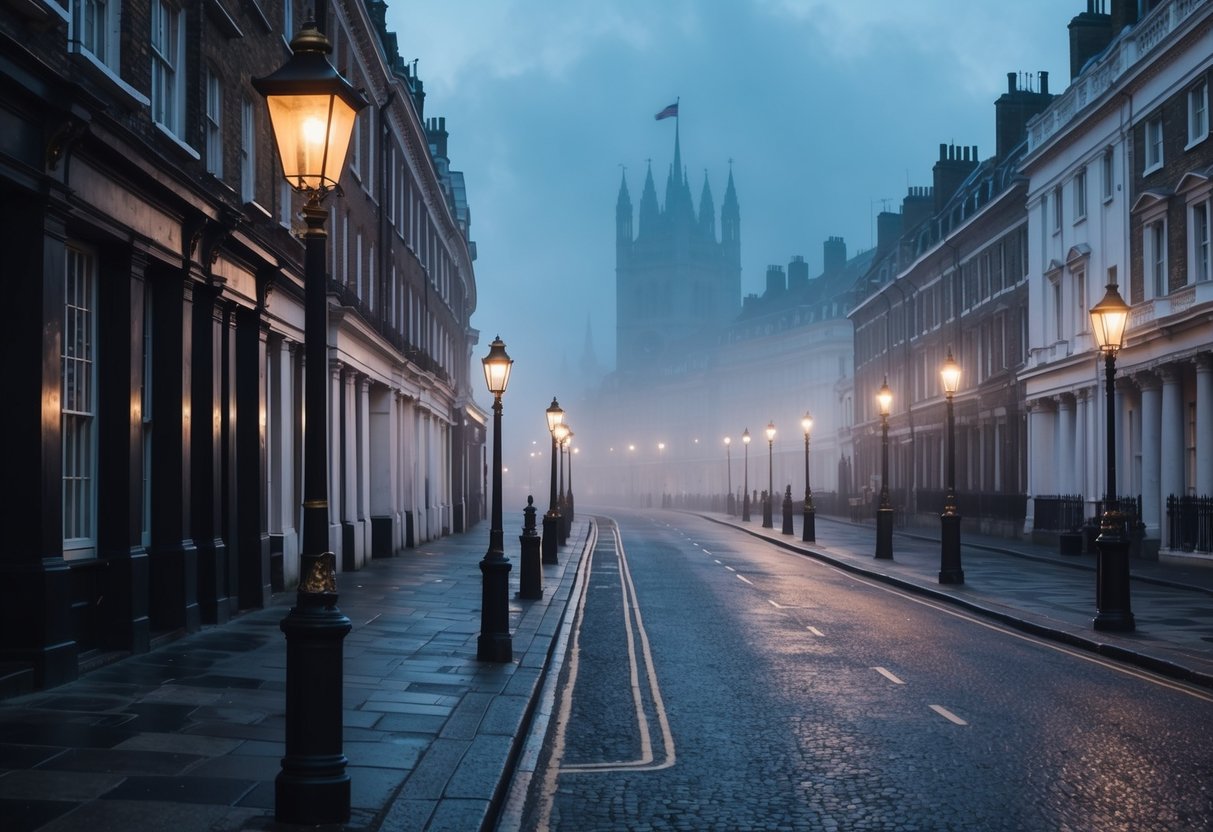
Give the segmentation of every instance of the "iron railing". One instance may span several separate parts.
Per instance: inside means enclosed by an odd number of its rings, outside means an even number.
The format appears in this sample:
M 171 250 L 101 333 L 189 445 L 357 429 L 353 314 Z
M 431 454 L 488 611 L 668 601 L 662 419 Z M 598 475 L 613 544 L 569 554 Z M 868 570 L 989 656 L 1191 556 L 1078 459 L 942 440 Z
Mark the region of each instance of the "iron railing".
M 1044 495 L 1032 498 L 1034 505 L 1033 529 L 1044 531 L 1072 532 L 1081 530 L 1085 519 L 1085 501 L 1081 495 Z
M 1203 496 L 1182 496 L 1170 495 L 1167 499 L 1167 513 L 1168 545 L 1170 549 L 1185 552 L 1213 553 L 1213 497 Z

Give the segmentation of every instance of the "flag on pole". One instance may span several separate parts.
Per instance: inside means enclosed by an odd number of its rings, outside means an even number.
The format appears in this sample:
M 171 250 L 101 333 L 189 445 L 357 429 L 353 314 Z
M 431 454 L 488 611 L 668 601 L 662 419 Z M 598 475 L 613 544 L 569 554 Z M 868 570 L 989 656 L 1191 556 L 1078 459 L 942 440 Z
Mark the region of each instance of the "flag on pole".
M 679 104 L 677 102 L 667 106 L 654 116 L 656 120 L 660 120 L 671 117 L 678 117 Z

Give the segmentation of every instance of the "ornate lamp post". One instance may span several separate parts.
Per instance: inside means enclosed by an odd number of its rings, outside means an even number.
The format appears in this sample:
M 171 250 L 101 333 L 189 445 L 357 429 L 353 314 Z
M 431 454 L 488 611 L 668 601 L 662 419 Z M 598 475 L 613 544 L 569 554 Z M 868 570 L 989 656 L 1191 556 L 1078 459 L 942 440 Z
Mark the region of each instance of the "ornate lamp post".
M 567 540 L 568 534 L 568 516 L 566 504 L 566 496 L 564 482 L 566 440 L 570 432 L 567 422 L 563 421 L 554 427 L 554 435 L 559 455 L 558 484 L 558 522 L 557 526 L 559 544 L 563 545 Z
M 1131 611 L 1128 554 L 1129 543 L 1124 534 L 1125 517 L 1119 511 L 1116 481 L 1115 408 L 1114 386 L 1116 353 L 1121 349 L 1128 322 L 1130 308 L 1120 296 L 1116 284 L 1111 283 L 1106 286 L 1106 294 L 1090 311 L 1093 330 L 1099 349 L 1103 353 L 1105 362 L 1107 480 L 1100 534 L 1096 541 L 1098 551 L 1096 600 L 1097 612 L 1092 624 L 1096 630 L 1130 632 L 1135 630 L 1134 616 Z
M 776 431 L 773 421 L 768 423 L 765 433 L 768 440 L 769 458 L 768 470 L 769 480 L 766 500 L 763 505 L 763 516 L 762 527 L 767 528 L 773 528 L 773 441 Z
M 960 531 L 961 521 L 955 489 L 955 447 L 953 398 L 959 384 L 961 370 L 950 349 L 940 371 L 946 398 L 946 423 L 947 437 L 946 462 L 947 490 L 944 509 L 941 515 L 941 557 L 938 581 L 942 584 L 964 584 L 964 575 L 961 563 Z
M 750 519 L 750 501 L 748 483 L 748 448 L 751 441 L 751 436 L 747 428 L 743 431 L 742 440 L 744 448 L 744 466 L 743 489 L 742 512 L 742 521 L 747 523 Z
M 512 643 L 508 623 L 508 581 L 511 564 L 504 554 L 502 508 L 502 462 L 501 433 L 502 397 L 507 385 L 513 362 L 506 353 L 504 344 L 498 336 L 491 344 L 489 354 L 482 360 L 487 386 L 494 398 L 493 409 L 493 486 L 489 549 L 480 563 L 482 575 L 482 614 L 477 656 L 480 661 L 507 662 L 512 661 Z
M 557 555 L 559 540 L 560 515 L 558 505 L 557 482 L 557 460 L 558 448 L 555 429 L 563 422 L 564 412 L 554 396 L 551 404 L 545 411 L 548 429 L 551 435 L 550 506 L 544 516 L 542 524 L 542 562 L 552 564 L 558 563 Z
M 568 518 L 567 522 L 570 526 L 574 518 L 574 501 L 572 481 L 572 462 L 574 454 L 577 450 L 573 446 L 573 439 L 575 434 L 570 430 L 565 442 L 568 464 L 567 496 L 566 503 L 568 514 Z
M 803 511 L 803 525 L 802 542 L 815 542 L 815 511 L 812 500 L 810 481 L 810 435 L 813 424 L 813 420 L 810 412 L 806 410 L 805 414 L 801 421 L 805 442 L 805 471 L 806 487 Z
M 306 359 L 302 544 L 296 604 L 280 624 L 287 640 L 285 753 L 275 783 L 275 815 L 279 822 L 307 824 L 345 823 L 350 818 L 350 779 L 346 771 L 342 727 L 343 641 L 352 624 L 337 607 L 336 558 L 328 549 L 327 451 L 328 315 L 325 280 L 326 213 L 321 204 L 330 191 L 338 190 L 356 114 L 368 103 L 327 61 L 332 45 L 310 20 L 291 41 L 292 57 L 268 77 L 253 79 L 253 87 L 265 97 L 284 177 L 293 189 L 305 194 L 305 355 Z
M 892 545 L 893 511 L 891 504 L 888 486 L 888 418 L 892 401 L 892 390 L 887 386 L 887 376 L 877 395 L 877 399 L 882 423 L 881 488 L 876 516 L 876 542 L 875 557 L 879 559 L 889 559 L 893 558 Z
M 735 511 L 734 498 L 731 487 L 731 436 L 726 436 L 723 441 L 726 448 L 726 478 L 727 486 L 725 506 L 726 512 L 729 516 L 733 516 Z

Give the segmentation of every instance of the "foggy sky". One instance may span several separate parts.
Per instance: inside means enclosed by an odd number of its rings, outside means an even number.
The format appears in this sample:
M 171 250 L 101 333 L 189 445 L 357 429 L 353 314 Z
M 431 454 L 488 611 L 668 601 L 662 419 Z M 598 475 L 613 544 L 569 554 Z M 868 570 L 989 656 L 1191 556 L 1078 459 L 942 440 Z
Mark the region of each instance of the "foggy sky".
M 554 395 L 571 398 L 589 319 L 598 361 L 614 366 L 614 212 L 623 164 L 634 207 L 638 202 L 649 157 L 661 201 L 673 151 L 675 121 L 654 121 L 657 111 L 681 98 L 681 150 L 696 204 L 707 172 L 718 216 L 731 162 L 741 208 L 742 294 L 762 292 L 767 264 L 786 265 L 793 255 L 805 255 L 812 275 L 820 273 L 824 238 L 844 236 L 850 256 L 873 245 L 876 212 L 897 209 L 908 185 L 929 185 L 940 142 L 977 146 L 983 160 L 994 153 L 994 101 L 1007 89 L 1007 72 L 1050 72 L 1050 92 L 1061 93 L 1069 82 L 1067 22 L 1087 6 L 1080 0 L 469 0 L 390 0 L 387 25 L 398 34 L 402 58 L 415 59 L 427 93 L 425 116 L 446 116 L 452 168 L 465 172 L 477 259 L 478 307 L 471 323 L 481 331 L 472 380 L 478 402 L 489 404 L 477 361 L 499 333 L 516 363 L 504 403 L 507 466 L 531 447 L 548 448 L 542 412 Z

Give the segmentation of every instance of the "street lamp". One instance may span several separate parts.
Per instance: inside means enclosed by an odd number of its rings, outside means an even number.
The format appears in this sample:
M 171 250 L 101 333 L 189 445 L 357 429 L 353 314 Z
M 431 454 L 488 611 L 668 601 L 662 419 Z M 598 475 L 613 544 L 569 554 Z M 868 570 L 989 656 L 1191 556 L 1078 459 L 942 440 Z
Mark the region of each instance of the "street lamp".
M 511 564 L 504 555 L 502 509 L 502 452 L 501 433 L 502 397 L 507 385 L 513 362 L 506 353 L 504 344 L 499 336 L 491 343 L 489 354 L 482 360 L 487 386 L 493 397 L 493 486 L 489 549 L 479 565 L 482 575 L 482 596 L 481 631 L 478 640 L 477 658 L 481 661 L 508 662 L 512 661 L 512 643 L 508 623 L 508 581 Z
M 810 412 L 806 410 L 805 414 L 801 421 L 805 442 L 805 471 L 806 487 L 803 511 L 803 523 L 802 542 L 815 542 L 815 511 L 812 500 L 810 481 L 810 435 L 813 424 L 813 420 Z
M 556 425 L 553 431 L 559 455 L 558 512 L 557 517 L 558 541 L 561 546 L 567 541 L 569 527 L 564 482 L 566 440 L 570 432 L 567 422 L 563 421 Z
M 572 462 L 575 449 L 572 446 L 575 433 L 570 430 L 565 441 L 568 468 L 567 491 L 566 505 L 568 510 L 568 517 L 567 522 L 570 526 L 574 518 L 574 502 L 572 480 Z
M 304 194 L 305 380 L 303 503 L 300 579 L 295 604 L 280 625 L 287 642 L 285 706 L 285 753 L 275 783 L 275 816 L 279 822 L 317 825 L 348 822 L 350 815 L 350 785 L 342 733 L 343 641 L 352 625 L 337 607 L 336 558 L 328 549 L 327 448 L 328 401 L 328 312 L 325 280 L 326 242 L 324 198 L 338 188 L 356 115 L 368 102 L 329 64 L 330 42 L 309 20 L 291 42 L 292 54 L 287 63 L 268 76 L 251 80 L 255 89 L 265 97 L 284 177 L 292 188 Z
M 558 447 L 555 428 L 563 422 L 564 412 L 554 396 L 552 402 L 545 412 L 548 428 L 551 435 L 551 460 L 549 509 L 544 516 L 542 526 L 542 563 L 553 564 L 558 562 L 557 556 L 560 519 L 557 491 L 557 459 Z
M 941 515 L 941 557 L 938 581 L 942 584 L 964 584 L 964 575 L 961 563 L 960 531 L 961 521 L 955 489 L 955 438 L 953 398 L 960 382 L 961 368 L 949 350 L 940 371 L 946 399 L 947 442 L 946 457 L 946 493 L 944 509 Z
M 766 500 L 764 502 L 762 527 L 767 528 L 773 528 L 773 440 L 776 433 L 776 429 L 772 421 L 768 423 L 765 433 L 768 440 L 769 458 L 768 468 L 769 480 Z
M 742 521 L 747 523 L 750 519 L 750 499 L 748 485 L 748 448 L 751 441 L 751 436 L 747 428 L 743 431 L 742 440 L 744 447 L 744 466 L 743 489 L 742 514 Z
M 1114 382 L 1115 378 L 1115 357 L 1123 344 L 1130 308 L 1121 297 L 1115 283 L 1108 283 L 1104 297 L 1090 311 L 1093 331 L 1100 351 L 1105 356 L 1107 480 L 1100 534 L 1096 541 L 1098 551 L 1096 600 L 1097 612 L 1092 624 L 1096 630 L 1131 632 L 1135 629 L 1134 617 L 1131 611 L 1128 557 L 1128 542 L 1124 533 L 1125 518 L 1119 510 L 1116 483 L 1115 412 Z
M 877 400 L 881 417 L 882 431 L 881 489 L 876 517 L 876 542 L 875 557 L 879 559 L 889 559 L 893 557 L 892 546 L 893 510 L 891 506 L 888 484 L 888 418 L 892 401 L 892 391 L 888 386 L 886 377 L 877 395 Z
M 735 511 L 734 498 L 731 488 L 731 437 L 727 436 L 723 439 L 726 450 L 726 475 L 727 479 L 726 504 L 726 512 L 729 516 L 733 516 Z

